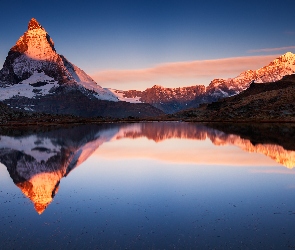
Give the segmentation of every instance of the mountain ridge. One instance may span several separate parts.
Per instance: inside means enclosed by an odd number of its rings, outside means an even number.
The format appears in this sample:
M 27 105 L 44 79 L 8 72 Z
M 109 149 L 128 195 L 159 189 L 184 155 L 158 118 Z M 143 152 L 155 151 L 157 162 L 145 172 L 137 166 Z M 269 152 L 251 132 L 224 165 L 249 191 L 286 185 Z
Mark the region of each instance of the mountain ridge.
M 127 100 L 129 98 L 136 98 L 140 102 L 149 103 L 165 112 L 170 114 L 189 108 L 198 107 L 200 104 L 213 102 L 225 97 L 236 95 L 245 90 L 249 87 L 252 81 L 259 83 L 273 82 L 282 79 L 285 75 L 295 74 L 295 54 L 288 52 L 268 63 L 269 64 L 256 70 L 246 70 L 234 78 L 222 79 L 217 78 L 212 80 L 208 86 L 202 85 L 196 85 L 187 87 L 173 88 L 166 88 L 156 85 L 143 91 L 133 90 L 122 91 L 116 90 L 117 92 L 121 94 L 121 100 Z
M 293 94 L 295 90 L 295 74 L 284 76 L 280 81 L 265 83 L 258 83 L 252 82 L 249 88 L 237 95 L 224 98 L 218 101 L 207 104 L 202 104 L 197 108 L 193 108 L 179 112 L 170 117 L 192 121 L 235 122 L 295 122 L 295 98 Z

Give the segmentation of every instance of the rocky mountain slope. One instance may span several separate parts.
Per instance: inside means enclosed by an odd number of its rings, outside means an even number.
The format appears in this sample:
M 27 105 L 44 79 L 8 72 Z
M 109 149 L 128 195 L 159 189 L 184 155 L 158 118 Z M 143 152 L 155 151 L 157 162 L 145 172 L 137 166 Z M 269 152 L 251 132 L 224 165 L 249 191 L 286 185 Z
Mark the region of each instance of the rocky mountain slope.
M 10 107 L 19 110 L 26 110 L 58 114 L 73 114 L 86 117 L 95 116 L 108 116 L 115 117 L 130 116 L 143 117 L 161 114 L 161 112 L 150 105 L 142 103 L 139 107 L 135 104 L 123 103 L 110 91 L 102 88 L 82 70 L 70 62 L 63 56 L 58 54 L 55 49 L 53 41 L 44 28 L 38 23 L 36 19 L 32 18 L 28 25 L 28 30 L 24 33 L 10 50 L 2 68 L 0 72 L 0 100 L 10 105 Z M 75 103 L 68 103 L 73 99 L 77 100 L 83 98 L 83 102 Z M 101 111 L 112 110 L 109 114 Z M 134 110 L 138 111 L 135 114 Z
M 198 108 L 194 108 L 171 115 L 171 117 L 181 119 L 196 121 L 231 121 L 236 122 L 247 121 L 247 122 L 251 121 L 255 122 L 260 121 L 283 122 L 290 121 L 295 122 L 295 98 L 294 94 L 295 90 L 295 74 L 283 77 L 280 81 L 266 83 L 252 83 L 249 88 L 237 95 L 219 100 L 210 104 L 203 104 Z
M 284 76 L 295 73 L 295 54 L 288 52 L 271 62 L 267 65 L 257 70 L 250 70 L 243 72 L 238 76 L 234 78 L 224 79 L 216 79 L 212 80 L 209 86 L 199 85 L 189 87 L 177 88 L 166 88 L 156 85 L 143 91 L 129 90 L 131 91 L 113 91 L 114 95 L 120 93 L 120 99 L 128 101 L 133 98 L 139 102 L 149 103 L 167 113 L 174 113 L 188 108 L 197 107 L 203 103 L 208 103 L 219 100 L 221 98 L 227 97 L 235 95 L 248 88 L 251 82 L 262 83 L 271 82 L 280 80 Z

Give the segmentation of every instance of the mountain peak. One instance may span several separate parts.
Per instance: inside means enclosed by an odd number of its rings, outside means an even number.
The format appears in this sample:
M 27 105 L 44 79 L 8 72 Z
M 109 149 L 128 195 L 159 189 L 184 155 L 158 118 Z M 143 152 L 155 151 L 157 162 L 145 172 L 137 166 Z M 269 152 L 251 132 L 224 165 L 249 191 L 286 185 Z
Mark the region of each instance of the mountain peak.
M 293 61 L 295 57 L 295 53 L 294 55 L 292 52 L 288 52 L 279 57 L 282 58 L 289 59 L 293 59 Z
M 291 52 L 287 52 L 282 56 L 293 56 L 295 55 Z
M 155 85 L 151 88 L 154 89 L 163 89 L 163 86 L 159 85 Z
M 41 29 L 45 30 L 44 29 L 35 18 L 31 18 L 31 20 L 29 22 L 28 26 L 28 30 Z

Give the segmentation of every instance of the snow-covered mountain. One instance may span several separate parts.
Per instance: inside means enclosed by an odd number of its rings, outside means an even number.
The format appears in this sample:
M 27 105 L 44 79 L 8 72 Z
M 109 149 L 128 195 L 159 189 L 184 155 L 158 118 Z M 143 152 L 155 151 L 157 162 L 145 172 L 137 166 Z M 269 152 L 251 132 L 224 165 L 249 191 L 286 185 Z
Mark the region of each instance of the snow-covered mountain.
M 287 53 L 277 58 L 266 66 L 263 67 L 257 70 L 248 70 L 242 73 L 238 76 L 234 78 L 224 79 L 214 79 L 209 85 L 206 89 L 206 94 L 217 98 L 221 98 L 230 96 L 235 95 L 248 88 L 251 82 L 261 83 L 272 82 L 277 81 L 281 79 L 285 76 L 295 73 L 295 54 L 288 52 Z
M 4 94 L 1 95 L 1 100 L 5 100 L 17 95 L 31 98 L 52 93 L 60 84 L 66 84 L 78 87 L 82 87 L 92 92 L 93 96 L 101 100 L 118 101 L 118 98 L 110 92 L 105 90 L 100 86 L 89 76 L 82 70 L 67 60 L 64 56 L 57 54 L 57 53 L 54 47 L 54 43 L 44 28 L 38 23 L 36 19 L 32 18 L 28 25 L 28 29 L 18 40 L 14 46 L 10 49 L 2 70 L 0 72 L 0 80 L 1 86 L 5 88 Z
M 233 78 L 225 79 L 216 79 L 212 80 L 209 86 L 199 85 L 189 87 L 175 88 L 166 88 L 156 85 L 143 91 L 132 90 L 126 91 L 120 91 L 118 90 L 115 92 L 120 93 L 120 100 L 126 100 L 124 101 L 134 100 L 145 103 L 149 103 L 167 113 L 173 113 L 187 108 L 196 107 L 200 104 L 215 101 L 221 98 L 235 95 L 248 88 L 253 80 L 257 83 L 273 82 L 282 79 L 282 77 L 295 73 L 295 54 L 288 52 L 271 62 L 267 65 L 257 70 L 248 70 Z
M 82 70 L 69 61 L 62 55 L 58 54 L 55 49 L 53 40 L 39 23 L 33 17 L 29 22 L 28 29 L 18 40 L 15 45 L 11 48 L 0 72 L 0 100 L 14 109 L 41 112 L 53 114 L 66 114 L 89 117 L 95 117 L 99 116 L 120 118 L 129 116 L 138 117 L 142 117 L 153 116 L 162 114 L 162 112 L 148 104 L 142 103 L 129 103 L 123 102 L 111 91 L 100 86 L 89 76 Z

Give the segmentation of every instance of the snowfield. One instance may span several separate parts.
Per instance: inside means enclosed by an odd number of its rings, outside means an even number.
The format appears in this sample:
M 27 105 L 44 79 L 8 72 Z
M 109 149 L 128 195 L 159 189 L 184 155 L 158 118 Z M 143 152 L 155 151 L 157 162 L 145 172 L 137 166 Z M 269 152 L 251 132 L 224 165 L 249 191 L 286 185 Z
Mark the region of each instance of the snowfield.
M 140 98 L 141 97 L 130 98 L 124 97 L 123 91 L 109 88 L 106 88 L 104 89 L 110 92 L 114 95 L 121 101 L 129 102 L 130 103 L 143 103 L 139 100 Z
M 0 99 L 1 101 L 12 98 L 14 96 L 18 96 L 30 98 L 34 98 L 38 96 L 46 95 L 50 94 L 50 90 L 59 86 L 57 82 L 52 78 L 48 76 L 43 72 L 39 73 L 38 72 L 34 72 L 34 74 L 27 79 L 23 81 L 18 84 L 12 85 L 8 87 L 2 88 L 0 90 Z M 38 83 L 39 83 L 44 86 L 39 86 Z M 32 86 L 37 83 L 36 87 Z

